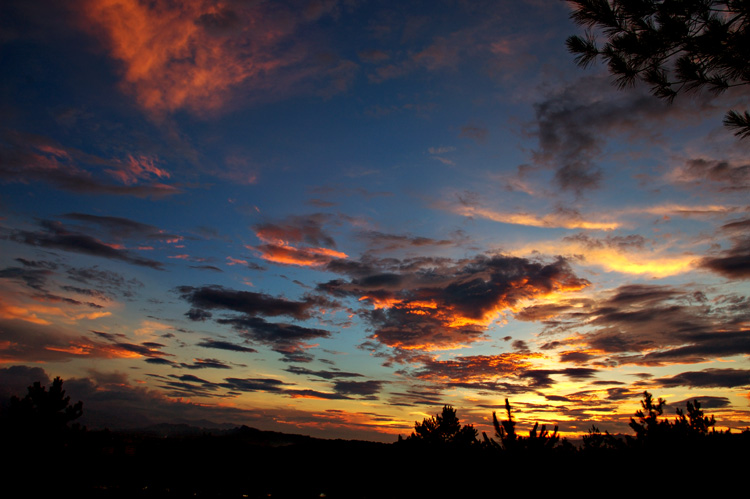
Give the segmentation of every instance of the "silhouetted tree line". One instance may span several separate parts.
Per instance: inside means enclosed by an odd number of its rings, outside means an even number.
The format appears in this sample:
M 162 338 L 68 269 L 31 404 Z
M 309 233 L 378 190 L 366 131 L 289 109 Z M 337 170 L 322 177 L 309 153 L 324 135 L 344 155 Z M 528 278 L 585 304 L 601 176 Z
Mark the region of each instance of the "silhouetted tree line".
M 489 482 L 501 479 L 506 492 L 559 492 L 562 481 L 580 475 L 592 492 L 609 485 L 615 476 L 635 478 L 646 485 L 676 473 L 692 481 L 698 476 L 683 471 L 694 468 L 702 474 L 714 469 L 728 475 L 745 471 L 750 432 L 735 433 L 715 431 L 715 417 L 704 415 L 698 401 L 688 403 L 686 412 L 678 409 L 674 420 L 662 418 L 665 402 L 645 392 L 642 407 L 629 422 L 635 435 L 612 435 L 592 427 L 579 446 L 574 446 L 554 429 L 536 423 L 529 432 L 519 432 L 508 399 L 503 419 L 493 412 L 494 436 L 481 435 L 471 424 L 462 425 L 454 408 L 446 404 L 441 413 L 414 424 L 414 433 L 391 444 L 344 440 L 326 440 L 241 427 L 232 431 L 195 433 L 169 437 L 143 432 L 88 431 L 75 424 L 84 409 L 81 401 L 72 405 L 57 377 L 49 390 L 34 382 L 24 398 L 14 397 L 0 411 L 3 454 L 12 458 L 3 472 L 16 482 L 25 484 L 25 497 L 44 497 L 58 494 L 64 483 L 78 497 L 124 498 L 163 497 L 400 498 L 478 497 L 485 494 Z M 679 483 L 670 482 L 671 490 L 680 490 Z
M 655 401 L 652 395 L 648 392 L 644 392 L 644 397 L 641 403 L 641 408 L 635 414 L 635 418 L 631 417 L 629 425 L 635 432 L 635 436 L 614 437 L 607 432 L 602 434 L 596 426 L 592 426 L 587 435 L 583 437 L 583 448 L 587 450 L 610 449 L 621 449 L 627 447 L 643 448 L 662 447 L 683 447 L 712 439 L 726 438 L 731 432 L 716 431 L 714 416 L 706 416 L 701 409 L 699 401 L 687 402 L 687 414 L 678 407 L 676 411 L 677 417 L 672 421 L 666 418 L 661 419 L 666 401 L 661 398 Z
M 675 419 L 661 418 L 666 402 L 662 397 L 655 401 L 653 395 L 646 391 L 641 402 L 641 407 L 630 420 L 629 425 L 636 435 L 613 435 L 608 432 L 602 433 L 594 424 L 589 430 L 587 435 L 583 436 L 581 445 L 575 446 L 559 435 L 557 424 L 550 433 L 545 424 L 535 423 L 526 437 L 517 431 L 509 400 L 505 399 L 506 419 L 500 421 L 493 411 L 493 425 L 495 429 L 495 438 L 488 437 L 483 431 L 481 440 L 477 438 L 477 432 L 471 424 L 462 426 L 453 407 L 449 405 L 444 406 L 441 414 L 416 422 L 414 432 L 405 439 L 398 438 L 400 444 L 474 447 L 518 454 L 536 454 L 553 451 L 586 453 L 594 451 L 652 448 L 657 447 L 674 448 L 716 441 L 728 441 L 732 435 L 731 430 L 717 431 L 715 417 L 704 415 L 699 400 L 687 401 L 687 412 L 677 407 Z M 741 434 L 747 442 L 750 437 L 750 428 Z
M 750 429 L 738 433 L 716 430 L 714 416 L 705 416 L 697 399 L 687 403 L 687 410 L 677 409 L 673 420 L 663 417 L 665 402 L 661 397 L 657 400 L 648 392 L 644 392 L 641 407 L 629 421 L 635 435 L 612 435 L 593 426 L 576 446 L 558 433 L 558 425 L 551 429 L 536 422 L 528 432 L 518 431 L 509 400 L 505 399 L 505 419 L 493 412 L 494 438 L 483 432 L 480 440 L 472 425 L 461 425 L 452 406 L 445 406 L 441 414 L 415 423 L 415 431 L 405 439 L 399 438 L 397 444 L 418 458 L 417 462 L 434 462 L 440 460 L 456 470 L 502 479 L 504 493 L 531 494 L 572 492 L 589 498 L 622 487 L 632 491 L 631 483 L 652 491 L 668 491 L 676 495 L 730 492 L 732 480 L 739 480 L 746 474 L 750 444 Z M 487 495 L 481 486 L 453 489 L 444 497 L 461 497 L 471 493 Z

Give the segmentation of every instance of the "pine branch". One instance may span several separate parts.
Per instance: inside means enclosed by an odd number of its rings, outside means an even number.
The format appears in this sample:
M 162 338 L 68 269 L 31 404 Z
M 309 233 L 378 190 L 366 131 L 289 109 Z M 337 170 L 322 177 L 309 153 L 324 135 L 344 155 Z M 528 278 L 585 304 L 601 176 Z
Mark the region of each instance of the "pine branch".
M 725 126 L 733 130 L 735 135 L 743 139 L 750 137 L 750 114 L 747 110 L 742 113 L 732 110 L 725 115 L 723 122 Z

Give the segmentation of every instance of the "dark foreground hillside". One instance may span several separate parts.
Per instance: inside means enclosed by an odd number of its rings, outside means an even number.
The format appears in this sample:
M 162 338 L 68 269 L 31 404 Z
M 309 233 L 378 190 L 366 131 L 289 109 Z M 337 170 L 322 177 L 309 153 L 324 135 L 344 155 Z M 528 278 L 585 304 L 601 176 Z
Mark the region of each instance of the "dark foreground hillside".
M 737 434 L 697 446 L 666 448 L 578 449 L 562 447 L 532 452 L 498 450 L 479 445 L 469 447 L 401 442 L 386 444 L 368 442 L 298 438 L 298 442 L 281 444 L 260 440 L 252 429 L 242 428 L 226 434 L 176 437 L 119 434 L 108 432 L 83 432 L 63 442 L 42 442 L 32 439 L 3 446 L 3 454 L 12 460 L 4 472 L 4 483 L 20 485 L 21 494 L 3 497 L 54 497 L 72 493 L 73 497 L 130 498 L 236 497 L 335 498 L 501 497 L 511 492 L 558 493 L 566 490 L 583 496 L 624 487 L 627 491 L 656 486 L 657 496 L 683 491 L 720 491 L 746 478 L 750 440 L 747 434 Z
M 360 441 L 326 440 L 241 427 L 230 431 L 187 431 L 165 437 L 164 428 L 148 432 L 87 431 L 72 423 L 81 415 L 81 404 L 70 405 L 61 388 L 63 382 L 56 380 L 49 392 L 35 384 L 24 399 L 14 397 L 2 413 L 0 443 L 6 463 L 2 469 L 4 498 L 72 497 L 77 498 L 321 498 L 405 498 L 553 496 L 678 497 L 708 494 L 743 497 L 750 454 L 750 431 L 735 433 L 713 431 L 714 417 L 704 416 L 697 402 L 672 421 L 662 417 L 663 400 L 656 401 L 647 393 L 631 425 L 636 435 L 615 436 L 592 429 L 579 447 L 559 438 L 555 430 L 535 426 L 529 433 L 517 431 L 509 402 L 505 419 L 494 418 L 496 435 L 479 438 L 472 425 L 461 425 L 453 408 L 446 406 L 441 414 L 415 424 L 415 431 L 408 438 L 389 444 Z

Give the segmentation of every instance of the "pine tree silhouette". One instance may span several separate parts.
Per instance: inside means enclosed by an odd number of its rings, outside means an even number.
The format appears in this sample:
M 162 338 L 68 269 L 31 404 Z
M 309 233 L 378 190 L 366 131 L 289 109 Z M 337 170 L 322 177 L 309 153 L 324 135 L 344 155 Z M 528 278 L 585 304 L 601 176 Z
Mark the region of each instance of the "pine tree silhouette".
M 39 381 L 28 387 L 28 392 L 24 398 L 13 396 L 7 409 L 0 419 L 3 431 L 12 437 L 21 438 L 30 438 L 34 440 L 42 441 L 59 438 L 72 427 L 68 425 L 83 415 L 81 400 L 71 406 L 70 398 L 62 388 L 63 381 L 60 377 L 56 377 L 48 391 Z M 77 424 L 71 428 L 78 428 Z
M 424 419 L 422 423 L 415 422 L 415 430 L 406 440 L 421 441 L 426 443 L 439 444 L 471 445 L 477 442 L 477 430 L 471 425 L 466 425 L 462 426 L 456 414 L 456 409 L 449 405 L 445 405 L 442 410 L 441 414 Z

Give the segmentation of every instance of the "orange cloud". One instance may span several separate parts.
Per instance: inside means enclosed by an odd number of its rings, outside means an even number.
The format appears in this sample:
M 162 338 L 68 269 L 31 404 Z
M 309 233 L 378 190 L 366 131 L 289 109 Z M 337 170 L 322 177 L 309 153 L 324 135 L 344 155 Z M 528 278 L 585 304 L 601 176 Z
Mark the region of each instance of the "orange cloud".
M 111 56 L 122 64 L 122 83 L 144 109 L 159 114 L 185 109 L 197 112 L 216 110 L 226 102 L 232 89 L 241 84 L 252 90 L 274 91 L 307 77 L 310 71 L 303 68 L 280 75 L 281 71 L 307 61 L 305 48 L 297 45 L 281 47 L 299 23 L 307 21 L 296 12 L 272 15 L 266 2 L 234 3 L 199 0 L 184 2 L 125 0 L 85 0 L 81 12 L 85 28 L 103 39 Z M 285 78 L 282 84 L 277 78 Z
M 479 382 L 491 382 L 526 370 L 532 367 L 532 360 L 544 358 L 544 354 L 536 353 L 504 353 L 496 355 L 483 355 L 460 357 L 449 360 L 430 360 L 425 362 L 425 367 L 416 373 L 418 378 L 433 381 L 470 383 Z
M 289 242 L 280 238 L 285 235 L 289 237 L 291 235 L 266 227 L 256 232 L 256 236 L 266 244 L 255 246 L 246 245 L 247 248 L 258 252 L 261 258 L 274 263 L 315 267 L 324 265 L 335 259 L 344 259 L 349 257 L 346 253 L 323 247 L 294 246 Z M 293 240 L 298 242 L 303 239 L 302 235 L 291 234 Z
M 91 302 L 83 302 L 63 296 L 47 293 L 40 293 L 28 295 L 13 284 L 0 287 L 0 319 L 18 320 L 37 325 L 50 325 L 56 323 L 74 324 L 83 319 L 92 320 L 111 315 L 111 312 L 103 311 L 101 305 Z M 92 312 L 90 307 L 101 309 Z
M 503 255 L 483 256 L 457 261 L 444 260 L 437 262 L 433 259 L 411 260 L 408 266 L 397 260 L 369 260 L 366 265 L 356 262 L 346 262 L 341 267 L 357 277 L 348 282 L 339 278 L 322 284 L 318 288 L 338 296 L 353 296 L 375 309 L 359 311 L 374 327 L 371 338 L 386 346 L 403 350 L 437 351 L 465 347 L 474 342 L 484 339 L 488 327 L 509 312 L 516 312 L 539 300 L 556 300 L 568 293 L 578 291 L 588 286 L 589 281 L 577 277 L 563 258 L 547 264 Z M 337 261 L 330 263 L 328 269 L 338 269 Z
M 12 295 L 13 288 L 6 290 L 0 290 L 6 294 L 0 297 L 0 319 L 16 319 L 35 324 L 44 325 L 51 325 L 53 320 L 60 320 L 71 323 L 84 318 L 94 318 L 109 315 L 107 312 L 78 313 L 76 306 L 64 306 L 50 305 L 46 303 L 63 303 L 60 297 L 53 297 L 33 296 L 31 302 L 25 302 L 23 294 Z
M 413 422 L 405 421 L 389 416 L 370 413 L 352 412 L 339 409 L 326 409 L 328 410 L 308 414 L 306 420 L 299 417 L 289 421 L 279 420 L 279 422 L 291 424 L 299 428 L 327 430 L 336 429 L 371 429 L 381 433 L 395 435 L 403 432 L 413 427 Z
M 52 351 L 65 353 L 73 355 L 77 355 L 84 356 L 90 355 L 96 346 L 87 344 L 71 342 L 71 344 L 64 346 L 47 346 L 46 349 Z
M 119 344 L 110 344 L 91 340 L 81 335 L 76 331 L 59 324 L 52 325 L 28 320 L 22 317 L 17 318 L 13 317 L 6 321 L 6 315 L 0 315 L 1 327 L 5 338 L 0 344 L 0 362 L 23 362 L 28 361 L 39 362 L 67 360 L 74 357 L 107 358 L 140 358 L 146 356 L 157 356 L 165 354 L 141 345 Z
M 637 215 L 642 214 L 655 215 L 665 217 L 678 216 L 687 218 L 694 217 L 710 217 L 732 213 L 748 211 L 747 207 L 726 205 L 691 205 L 671 203 L 663 204 L 646 207 L 632 208 L 621 211 L 624 215 L 633 214 Z
M 517 312 L 530 302 L 548 299 L 555 299 L 567 293 L 579 291 L 588 285 L 587 281 L 575 279 L 561 280 L 552 283 L 550 287 L 542 286 L 524 278 L 514 282 L 507 283 L 505 293 L 497 294 L 492 302 L 484 308 L 467 307 L 465 303 L 452 303 L 444 290 L 411 290 L 416 294 L 435 295 L 430 299 L 415 299 L 411 297 L 399 298 L 395 296 L 387 296 L 379 298 L 364 296 L 359 300 L 371 303 L 376 310 L 383 309 L 386 313 L 383 327 L 379 327 L 373 338 L 390 347 L 405 350 L 436 351 L 464 348 L 470 343 L 481 339 L 486 329 L 508 311 Z
M 592 220 L 587 220 L 577 216 L 571 216 L 564 213 L 555 213 L 540 216 L 536 214 L 503 212 L 477 206 L 460 205 L 447 208 L 452 212 L 463 216 L 483 218 L 497 222 L 509 224 L 548 228 L 586 229 L 591 230 L 614 230 L 620 226 L 619 222 Z
M 330 400 L 332 395 L 335 396 L 335 394 L 322 392 L 316 392 L 312 390 L 305 391 L 303 390 L 298 393 L 294 393 L 290 394 L 290 398 L 299 398 L 319 400 Z
M 107 317 L 111 315 L 111 312 L 93 312 L 89 313 L 84 313 L 75 315 L 74 318 L 76 320 L 85 319 L 92 320 L 97 319 L 103 317 Z
M 253 249 L 259 252 L 260 257 L 268 261 L 276 263 L 306 266 L 320 266 L 329 262 L 334 259 L 349 257 L 345 253 L 325 248 L 296 248 L 292 246 L 261 245 L 256 247 L 246 246 L 250 249 Z
M 127 346 L 117 345 L 109 345 L 101 343 L 78 340 L 70 340 L 68 344 L 64 345 L 50 345 L 45 347 L 45 350 L 77 356 L 85 356 L 114 359 L 118 358 L 129 359 L 136 359 L 146 357 L 158 357 L 165 354 L 154 349 L 145 350 L 145 353 L 128 349 Z
M 43 325 L 48 325 L 52 323 L 45 319 L 38 317 L 35 311 L 33 311 L 26 307 L 13 305 L 0 301 L 0 318 L 9 319 L 17 319 L 36 324 Z

